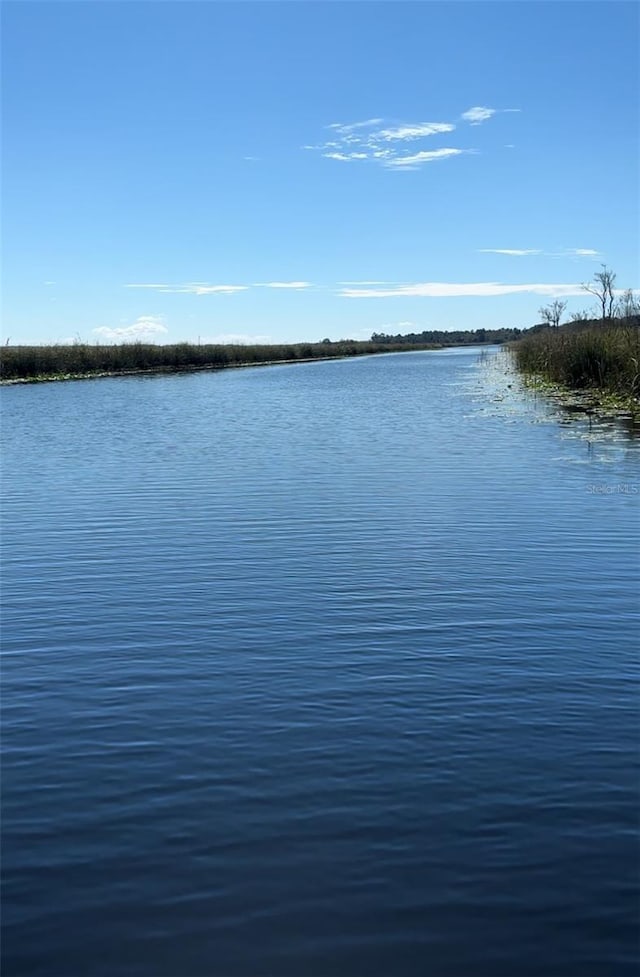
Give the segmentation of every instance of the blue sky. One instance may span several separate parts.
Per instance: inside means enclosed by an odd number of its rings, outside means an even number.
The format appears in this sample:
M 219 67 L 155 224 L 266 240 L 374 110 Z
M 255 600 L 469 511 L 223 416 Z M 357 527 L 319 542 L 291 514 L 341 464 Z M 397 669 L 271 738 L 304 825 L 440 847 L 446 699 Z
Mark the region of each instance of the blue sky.
M 146 339 L 158 342 L 248 340 L 283 342 L 438 329 L 527 326 L 539 320 L 537 309 L 557 296 L 568 298 L 567 314 L 592 305 L 580 288 L 604 262 L 617 272 L 619 286 L 638 288 L 638 4 L 622 2 L 318 2 L 8 2 L 3 3 L 4 337 L 13 343 Z

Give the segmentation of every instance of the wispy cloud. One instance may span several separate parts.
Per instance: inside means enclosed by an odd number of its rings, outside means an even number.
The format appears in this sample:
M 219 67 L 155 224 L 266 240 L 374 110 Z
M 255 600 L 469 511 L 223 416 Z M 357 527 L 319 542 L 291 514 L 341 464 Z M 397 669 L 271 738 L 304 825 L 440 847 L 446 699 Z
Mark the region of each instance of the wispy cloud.
M 242 333 L 226 333 L 208 337 L 201 337 L 200 342 L 206 344 L 224 344 L 243 345 L 262 344 L 271 342 L 272 337 L 268 335 L 254 335 Z
M 384 166 L 397 168 L 414 169 L 424 164 L 464 154 L 471 151 L 452 148 L 443 148 L 438 150 L 428 151 L 421 151 L 412 155 L 392 158 L 384 160 Z
M 538 249 L 496 249 L 484 248 L 479 250 L 479 253 L 488 253 L 512 256 L 519 256 L 538 255 L 544 253 Z
M 387 167 L 414 169 L 434 160 L 449 158 L 471 150 L 447 148 L 430 151 L 419 149 L 408 152 L 407 144 L 451 133 L 456 129 L 455 123 L 426 121 L 412 122 L 386 122 L 381 118 L 372 118 L 367 120 L 350 123 L 333 123 L 326 127 L 331 131 L 331 138 L 317 145 L 305 145 L 302 149 L 319 151 L 324 158 L 340 162 L 350 163 L 368 161 Z
M 357 160 L 361 160 L 369 158 L 369 154 L 356 152 L 352 153 L 333 152 L 323 153 L 324 158 L 347 162 Z
M 454 132 L 455 125 L 448 123 L 420 123 L 413 125 L 406 125 L 380 130 L 375 134 L 377 140 L 388 142 L 409 140 L 410 141 L 433 135 Z
M 137 318 L 131 325 L 124 327 L 99 327 L 94 329 L 93 333 L 102 339 L 116 341 L 148 339 L 167 334 L 168 330 L 159 316 L 144 315 Z
M 362 128 L 368 128 L 379 125 L 383 122 L 383 118 L 373 118 L 371 119 L 349 124 L 339 123 L 331 123 L 326 127 L 346 134 Z
M 508 284 L 496 282 L 457 283 L 443 282 L 428 282 L 424 283 L 398 284 L 386 289 L 376 288 L 344 288 L 337 294 L 347 298 L 427 297 L 484 297 L 523 293 L 527 293 L 554 297 L 582 295 L 584 290 L 580 284 L 549 284 L 545 283 L 519 284 Z
M 539 255 L 550 257 L 587 257 L 591 258 L 600 256 L 600 252 L 593 249 L 575 248 L 567 249 L 557 252 L 550 252 L 539 249 L 506 249 L 485 248 L 478 249 L 478 253 L 486 253 L 520 257 L 524 256 Z
M 406 329 L 417 328 L 416 323 L 409 321 L 401 321 L 393 323 L 385 323 L 380 327 L 383 329 Z
M 291 281 L 287 282 L 279 281 L 263 283 L 256 283 L 256 287 L 264 287 L 278 289 L 282 289 L 303 290 L 312 287 L 312 283 L 304 281 Z
M 220 294 L 232 294 L 247 290 L 252 287 L 297 290 L 303 290 L 314 287 L 310 281 L 289 281 L 257 282 L 252 285 L 224 284 L 213 284 L 206 282 L 192 282 L 181 284 L 157 283 L 128 283 L 124 287 L 134 289 L 148 289 L 162 293 L 203 295 Z
M 462 114 L 460 118 L 473 126 L 477 126 L 490 119 L 496 114 L 515 113 L 522 111 L 518 108 L 495 109 L 484 106 L 473 106 Z
M 194 284 L 171 290 L 175 292 L 188 293 L 198 295 L 221 294 L 233 294 L 238 292 L 247 290 L 249 286 L 241 285 L 222 285 Z
M 127 284 L 123 287 L 132 288 L 149 289 L 164 293 L 179 293 L 200 295 L 215 294 L 232 294 L 241 291 L 247 290 L 249 286 L 243 285 L 212 284 L 204 282 L 194 282 L 178 285 L 162 283 L 133 283 Z
M 483 106 L 475 106 L 462 113 L 461 118 L 472 125 L 478 125 L 490 119 L 494 114 L 495 116 L 497 110 Z

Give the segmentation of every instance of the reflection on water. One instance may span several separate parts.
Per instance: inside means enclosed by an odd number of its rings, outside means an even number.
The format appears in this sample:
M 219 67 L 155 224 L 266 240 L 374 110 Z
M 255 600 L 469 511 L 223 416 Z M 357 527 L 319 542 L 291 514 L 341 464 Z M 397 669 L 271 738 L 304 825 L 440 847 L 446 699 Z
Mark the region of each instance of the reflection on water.
M 566 462 L 571 463 L 598 461 L 606 464 L 628 449 L 634 458 L 638 447 L 627 443 L 640 439 L 640 416 L 613 408 L 595 406 L 588 396 L 575 392 L 555 392 L 539 388 L 528 382 L 515 368 L 512 357 L 508 350 L 482 350 L 476 362 L 478 376 L 468 378 L 464 384 L 471 393 L 476 407 L 470 418 L 476 413 L 502 417 L 507 424 L 517 418 L 558 427 L 558 439 L 579 441 L 585 451 L 583 456 L 567 453 Z

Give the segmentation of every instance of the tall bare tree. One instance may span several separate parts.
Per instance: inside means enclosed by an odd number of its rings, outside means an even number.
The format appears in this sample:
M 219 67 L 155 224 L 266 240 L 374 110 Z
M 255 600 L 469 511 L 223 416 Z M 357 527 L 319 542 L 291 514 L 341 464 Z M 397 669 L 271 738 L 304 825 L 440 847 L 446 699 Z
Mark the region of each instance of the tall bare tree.
M 601 316 L 603 323 L 608 319 L 612 319 L 615 300 L 614 286 L 616 279 L 616 275 L 612 270 L 608 269 L 606 265 L 602 264 L 602 271 L 598 272 L 594 274 L 594 282 L 581 285 L 583 289 L 597 298 L 601 306 L 602 314 Z
M 561 318 L 567 306 L 567 302 L 556 299 L 550 305 L 539 308 L 539 313 L 546 324 L 552 328 L 558 329 Z

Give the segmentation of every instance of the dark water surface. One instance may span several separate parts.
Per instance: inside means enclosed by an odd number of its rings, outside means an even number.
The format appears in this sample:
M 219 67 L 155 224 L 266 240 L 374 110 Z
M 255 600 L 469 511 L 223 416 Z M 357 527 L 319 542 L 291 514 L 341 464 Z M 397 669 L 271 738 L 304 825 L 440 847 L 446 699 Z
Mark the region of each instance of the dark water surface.
M 639 784 L 637 643 L 640 446 L 619 423 L 573 418 L 523 390 L 502 359 L 481 362 L 477 351 L 454 350 L 179 376 L 136 377 L 2 389 L 4 439 L 3 890 L 3 977 L 623 977 L 638 973 Z

